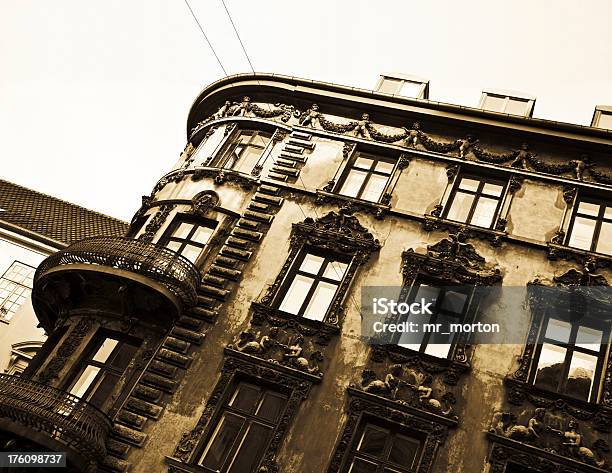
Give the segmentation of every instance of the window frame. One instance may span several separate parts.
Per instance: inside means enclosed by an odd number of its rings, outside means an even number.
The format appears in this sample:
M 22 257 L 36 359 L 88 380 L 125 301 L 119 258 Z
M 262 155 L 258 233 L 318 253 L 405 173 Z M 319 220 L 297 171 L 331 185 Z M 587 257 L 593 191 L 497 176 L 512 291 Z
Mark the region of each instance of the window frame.
M 129 372 L 129 365 L 135 359 L 138 352 L 143 344 L 144 340 L 119 332 L 103 329 L 97 331 L 87 344 L 81 355 L 72 368 L 64 383 L 63 390 L 70 393 L 85 371 L 90 366 L 94 366 L 100 369 L 80 399 L 89 403 L 93 395 L 103 379 L 103 375 L 109 373 L 122 377 Z M 113 353 L 116 357 L 116 352 L 124 343 L 129 343 L 135 347 L 131 360 L 122 371 L 111 366 L 108 366 L 114 358 Z M 112 339 L 118 342 L 109 355 L 106 361 L 100 362 L 93 359 L 100 348 L 107 339 Z M 107 401 L 113 397 L 112 392 L 116 391 L 116 386 L 111 393 L 102 403 L 98 408 L 102 410 L 102 408 Z
M 317 322 L 326 322 L 331 309 L 339 295 L 339 290 L 348 275 L 352 262 L 352 257 L 308 245 L 304 245 L 299 250 L 292 262 L 284 279 L 272 302 L 272 307 L 277 310 L 292 317 L 297 317 L 304 320 L 309 320 Z M 299 274 L 312 278 L 314 281 L 309 289 L 307 294 L 303 301 L 297 314 L 282 311 L 280 307 L 295 278 Z M 308 306 L 317 287 L 319 282 L 324 282 L 336 285 L 335 292 L 324 315 L 321 320 L 308 318 L 303 315 Z M 324 258 L 324 260 L 316 275 L 300 270 L 302 264 L 308 254 Z M 346 268 L 340 280 L 334 280 L 322 277 L 325 271 L 330 262 L 340 262 L 346 264 Z
M 539 331 L 534 352 L 532 357 L 530 370 L 527 382 L 535 388 L 544 391 L 576 401 L 580 401 L 594 404 L 599 401 L 599 393 L 604 377 L 606 357 L 609 349 L 611 329 L 610 325 L 590 318 L 582 318 L 574 322 L 568 321 L 571 325 L 570 337 L 567 343 L 562 343 L 553 339 L 546 338 L 546 329 L 551 318 L 567 322 L 563 317 L 555 317 L 548 311 L 542 317 L 539 323 Z M 588 399 L 581 399 L 565 392 L 572 359 L 575 352 L 582 353 L 597 357 L 597 363 L 593 379 L 593 385 L 590 391 Z M 554 391 L 548 388 L 536 385 L 538 366 L 542 350 L 545 343 L 566 349 L 565 358 L 563 364 L 563 377 L 559 378 L 557 390 Z M 578 327 L 585 326 L 602 331 L 602 341 L 598 353 L 575 345 Z
M 0 281 L 6 281 L 17 286 L 8 293 L 6 297 L 0 300 L 0 321 L 7 324 L 10 324 L 17 312 L 30 297 L 31 299 L 32 287 L 8 278 L 7 276 L 15 265 L 20 265 L 30 269 L 31 277 L 25 279 L 33 279 L 36 268 L 33 266 L 22 262 L 18 260 L 14 260 L 5 271 L 0 278 Z M 15 289 L 25 289 L 28 293 L 25 297 L 22 293 L 18 294 L 18 298 L 24 297 L 23 301 L 18 304 L 14 301 L 9 301 L 9 298 L 16 293 Z M 11 310 L 15 305 L 16 307 L 10 318 L 6 318 L 7 315 L 11 313 Z M 9 303 L 11 305 L 11 309 L 6 309 L 5 310 L 5 305 Z
M 612 127 L 610 128 L 605 128 L 600 126 L 601 116 L 609 116 L 612 120 L 612 106 L 599 105 L 595 107 L 595 108 L 591 123 L 591 127 L 595 127 L 604 130 L 612 131 Z
M 200 268 L 208 253 L 213 240 L 220 227 L 220 222 L 216 220 L 187 213 L 177 213 L 172 220 L 158 241 L 159 244 L 189 260 L 186 256 L 182 255 L 181 251 L 188 245 L 200 247 L 201 251 L 196 260 L 192 262 L 196 267 Z M 207 242 L 203 244 L 194 241 L 187 238 L 174 237 L 173 234 L 179 228 L 182 223 L 195 224 L 189 233 L 191 237 L 199 226 L 211 229 L 212 232 Z M 168 244 L 172 241 L 181 242 L 181 247 L 177 250 L 169 249 Z
M 455 287 L 465 289 L 462 291 L 457 291 L 466 295 L 466 299 L 462 312 L 456 323 L 465 323 L 473 318 L 475 295 L 475 289 L 473 286 L 449 283 L 431 278 L 418 276 L 407 289 L 402 289 L 402 301 L 411 302 L 417 294 L 420 287 L 424 285 L 436 287 L 445 294 L 451 288 Z M 434 333 L 425 333 L 418 351 L 400 344 L 399 343 L 402 333 L 395 334 L 391 344 L 400 349 L 406 350 L 439 359 L 443 359 L 452 360 L 457 346 L 463 342 L 460 334 L 454 337 L 448 351 L 447 356 L 443 358 L 438 356 L 426 353 L 430 338 Z M 437 297 L 436 300 L 436 309 L 428 323 L 436 323 L 440 313 L 438 309 L 445 299 Z M 407 316 L 398 315 L 398 322 L 407 320 Z M 443 315 L 455 316 L 449 311 L 444 311 Z
M 382 422 L 363 416 L 355 430 L 351 443 L 348 449 L 342 473 L 349 473 L 356 458 L 361 458 L 376 464 L 376 473 L 383 473 L 389 469 L 393 469 L 399 473 L 411 473 L 417 471 L 420 464 L 425 444 L 423 436 L 411 431 L 403 426 L 397 425 L 391 425 L 386 422 Z M 387 431 L 387 436 L 385 440 L 384 453 L 385 458 L 389 455 L 394 439 L 399 436 L 405 437 L 418 442 L 419 446 L 415 455 L 413 464 L 409 467 L 398 465 L 386 459 L 381 459 L 360 451 L 358 449 L 363 439 L 366 429 L 370 426 L 382 431 Z
M 505 179 L 503 177 L 480 175 L 472 173 L 459 173 L 454 182 L 447 199 L 442 214 L 442 218 L 458 223 L 491 230 L 495 229 L 497 221 L 501 213 L 508 189 L 509 178 Z M 483 197 L 497 200 L 497 204 L 491 220 L 491 226 L 485 227 L 471 223 L 476 208 L 479 200 Z M 447 217 L 458 193 L 462 193 L 475 196 L 470 208 L 466 221 L 452 220 Z M 479 184 L 476 191 L 472 191 L 458 188 L 464 178 L 469 179 L 478 180 Z M 490 194 L 485 194 L 482 192 L 486 184 L 502 185 L 502 189 L 499 196 L 495 196 Z
M 356 150 L 349 159 L 344 167 L 341 175 L 333 189 L 334 193 L 345 198 L 352 199 L 371 204 L 380 204 L 383 198 L 389 189 L 390 185 L 397 170 L 399 162 L 399 157 L 395 158 L 390 156 L 385 156 L 369 152 Z M 375 201 L 364 199 L 362 196 L 370 180 L 372 175 L 386 176 L 387 179 L 378 199 Z M 356 196 L 351 196 L 340 193 L 352 170 L 354 170 L 364 172 L 366 176 L 359 189 Z M 376 165 L 380 162 L 385 162 L 394 166 L 388 174 L 375 170 Z M 355 167 L 355 163 L 361 157 L 373 160 L 368 170 L 363 168 Z
M 289 404 L 292 394 L 282 386 L 275 385 L 240 375 L 234 378 L 226 390 L 214 415 L 211 419 L 207 434 L 202 436 L 196 449 L 193 462 L 195 467 L 200 471 L 208 473 L 226 473 L 233 466 L 233 462 L 240 451 L 249 429 L 254 422 L 271 428 L 272 434 L 259 459 L 256 460 L 256 465 L 260 464 L 273 439 L 273 435 L 278 428 L 284 416 L 290 408 Z M 237 394 L 241 385 L 247 385 L 254 386 L 260 389 L 260 395 L 257 402 L 260 407 L 266 393 L 285 396 L 285 403 L 274 422 L 259 418 L 254 414 L 249 414 L 229 404 Z M 220 470 L 213 470 L 201 464 L 219 432 L 220 423 L 227 412 L 244 417 L 245 423 L 240 430 L 236 440 L 240 440 L 239 444 L 235 443 L 231 446 Z
M 242 127 L 238 125 L 230 134 L 226 142 L 210 166 L 223 169 L 229 171 L 241 172 L 236 169 L 236 165 L 241 162 L 242 155 L 247 147 L 252 147 L 262 149 L 255 164 L 262 158 L 273 142 L 272 137 L 275 131 L 268 131 L 254 127 Z M 240 139 L 243 135 L 243 132 L 249 132 L 253 133 L 238 157 L 231 167 L 226 167 L 234 152 L 241 144 Z M 267 143 L 262 146 L 254 145 L 258 138 L 263 142 L 262 134 L 269 135 Z
M 601 254 L 608 256 L 612 256 L 612 253 L 605 253 L 597 252 L 596 250 L 603 224 L 605 222 L 612 224 L 612 218 L 606 218 L 605 215 L 606 207 L 612 207 L 612 203 L 608 200 L 599 198 L 593 198 L 587 196 L 583 197 L 579 197 L 575 200 L 566 234 L 565 242 L 565 246 L 578 250 Z M 591 220 L 595 220 L 595 226 L 591 240 L 591 244 L 589 249 L 585 249 L 570 245 L 570 242 L 574 228 L 575 221 L 577 217 L 583 218 Z M 579 214 L 579 207 L 582 202 L 598 205 L 600 207 L 597 216 L 593 216 L 584 214 Z
M 380 75 L 375 88 L 376 92 L 399 96 L 403 97 L 429 100 L 429 80 L 414 76 L 402 74 L 396 74 L 386 73 Z M 400 93 L 405 83 L 420 84 L 420 89 L 418 93 L 415 97 L 408 95 L 404 95 Z M 385 80 L 391 80 L 400 82 L 394 92 L 385 92 L 381 90 Z
M 505 114 L 509 115 L 527 117 L 532 118 L 535 102 L 535 97 L 522 94 L 521 95 L 514 93 L 507 93 L 503 91 L 486 90 L 482 92 L 478 107 L 483 110 L 488 112 Z M 488 97 L 494 97 L 504 99 L 504 109 L 501 111 L 485 109 L 485 104 Z M 521 114 L 511 113 L 506 111 L 510 100 L 526 103 L 526 107 L 525 112 Z

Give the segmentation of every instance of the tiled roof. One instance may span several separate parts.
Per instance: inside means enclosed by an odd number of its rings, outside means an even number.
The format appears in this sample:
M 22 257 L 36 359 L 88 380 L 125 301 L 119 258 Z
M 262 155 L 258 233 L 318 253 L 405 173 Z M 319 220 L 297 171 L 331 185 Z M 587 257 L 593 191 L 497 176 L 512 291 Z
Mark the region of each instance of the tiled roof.
M 96 236 L 123 236 L 127 232 L 128 224 L 122 221 L 56 198 L 0 179 L 0 221 L 4 221 L 60 242 L 69 244 L 84 238 Z

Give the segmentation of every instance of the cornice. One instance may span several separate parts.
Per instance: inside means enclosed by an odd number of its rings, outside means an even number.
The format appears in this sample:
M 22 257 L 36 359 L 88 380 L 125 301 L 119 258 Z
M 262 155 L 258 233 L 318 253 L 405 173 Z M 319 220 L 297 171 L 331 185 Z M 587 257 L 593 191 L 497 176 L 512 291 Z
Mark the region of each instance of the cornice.
M 329 102 L 345 108 L 352 108 L 358 111 L 366 111 L 386 112 L 395 116 L 412 114 L 411 119 L 417 114 L 424 119 L 461 122 L 463 126 L 486 127 L 502 132 L 512 131 L 545 137 L 575 141 L 608 147 L 612 146 L 612 132 L 593 127 L 534 118 L 529 118 L 488 111 L 477 108 L 382 93 L 364 89 L 276 74 L 260 73 L 227 76 L 205 87 L 191 106 L 187 122 L 187 136 L 197 122 L 197 116 L 203 117 L 214 113 L 221 104 L 231 96 L 252 92 L 273 97 L 290 97 L 295 100 Z M 405 116 L 400 119 L 406 121 Z

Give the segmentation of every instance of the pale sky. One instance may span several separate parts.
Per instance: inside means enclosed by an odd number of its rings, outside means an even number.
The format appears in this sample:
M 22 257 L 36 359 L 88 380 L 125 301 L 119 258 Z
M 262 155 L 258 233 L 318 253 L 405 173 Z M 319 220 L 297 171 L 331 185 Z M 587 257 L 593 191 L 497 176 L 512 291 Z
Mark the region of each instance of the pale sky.
M 203 87 L 224 75 L 198 29 L 183 0 L 104 0 L 0 0 L 0 177 L 128 221 L 159 178 L 173 165 L 186 142 L 185 125 L 190 105 Z M 380 72 L 396 71 L 430 78 L 430 99 L 475 107 L 483 88 L 512 89 L 537 95 L 534 117 L 589 125 L 595 104 L 612 104 L 612 0 L 493 0 L 401 1 L 313 0 L 307 1 L 225 0 L 257 71 L 271 72 L 372 89 Z M 229 75 L 250 71 L 220 0 L 189 0 Z

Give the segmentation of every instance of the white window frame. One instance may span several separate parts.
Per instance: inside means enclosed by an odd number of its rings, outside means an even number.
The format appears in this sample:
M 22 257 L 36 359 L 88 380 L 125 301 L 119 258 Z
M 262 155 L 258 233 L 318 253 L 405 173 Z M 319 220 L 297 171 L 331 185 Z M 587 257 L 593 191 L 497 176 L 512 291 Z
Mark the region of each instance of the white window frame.
M 405 74 L 395 73 L 386 73 L 380 75 L 375 90 L 380 93 L 384 93 L 389 94 L 389 92 L 383 92 L 380 90 L 385 80 L 391 80 L 400 81 L 396 91 L 390 94 L 410 98 L 424 99 L 429 100 L 429 80 L 419 77 Z M 406 82 L 411 83 L 420 84 L 421 87 L 416 97 L 399 94 L 403 86 Z
M 491 112 L 513 115 L 517 116 L 532 117 L 536 99 L 535 96 L 513 91 L 487 89 L 489 90 L 483 90 L 479 103 L 478 108 Z M 488 96 L 494 96 L 500 98 L 505 99 L 504 110 L 500 111 L 495 111 L 484 109 L 485 102 Z M 525 113 L 520 115 L 518 114 L 512 114 L 505 111 L 511 99 L 512 100 L 523 102 L 527 102 Z
M 604 128 L 599 125 L 602 115 L 608 115 L 612 116 L 612 105 L 608 106 L 604 105 L 597 105 L 595 108 L 591 123 L 591 127 L 595 127 L 600 128 L 606 130 L 612 130 L 612 128 Z

